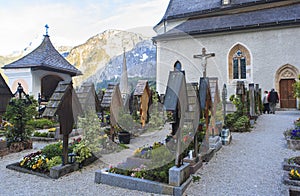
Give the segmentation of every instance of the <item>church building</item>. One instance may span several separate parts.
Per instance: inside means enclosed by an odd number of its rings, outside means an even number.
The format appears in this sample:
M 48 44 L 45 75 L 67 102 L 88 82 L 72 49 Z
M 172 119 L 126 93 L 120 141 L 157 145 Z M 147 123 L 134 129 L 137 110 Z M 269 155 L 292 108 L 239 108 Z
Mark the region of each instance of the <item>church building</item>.
M 228 97 L 235 93 L 237 81 L 244 81 L 247 88 L 250 83 L 258 84 L 263 91 L 269 91 L 273 88 L 280 94 L 280 105 L 277 107 L 286 108 L 296 108 L 297 103 L 293 95 L 293 83 L 298 80 L 298 76 L 300 72 L 300 1 L 296 0 L 170 0 L 168 7 L 162 19 L 154 28 L 157 33 L 153 40 L 157 47 L 157 91 L 161 94 L 165 94 L 169 71 L 174 69 L 175 62 L 179 61 L 181 64 L 186 76 L 187 82 L 199 82 L 205 70 L 207 77 L 218 77 L 219 86 L 227 85 L 228 91 Z M 209 58 L 207 58 L 207 65 L 204 71 L 202 59 L 194 57 L 200 56 L 204 47 L 207 53 L 214 54 Z
M 80 71 L 68 62 L 54 47 L 51 42 L 47 31 L 48 27 L 46 25 L 46 34 L 41 44 L 34 50 L 30 53 L 18 60 L 9 64 L 8 64 L 1 68 L 4 69 L 4 73 L 8 78 L 8 85 L 10 86 L 12 93 L 16 92 L 19 82 L 23 87 L 26 94 L 33 95 L 35 99 L 39 99 L 38 98 L 39 93 L 46 102 L 51 97 L 60 81 L 71 81 L 73 76 L 82 75 L 81 71 Z

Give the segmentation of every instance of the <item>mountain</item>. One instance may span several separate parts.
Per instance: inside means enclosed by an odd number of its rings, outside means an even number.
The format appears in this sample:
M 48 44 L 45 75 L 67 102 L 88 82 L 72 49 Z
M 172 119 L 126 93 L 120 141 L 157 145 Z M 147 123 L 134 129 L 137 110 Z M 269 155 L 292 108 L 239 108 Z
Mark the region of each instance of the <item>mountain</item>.
M 129 77 L 151 78 L 155 78 L 156 74 L 156 49 L 151 40 L 143 40 L 137 44 L 133 49 L 125 53 L 128 76 Z M 101 69 L 94 74 L 87 78 L 85 81 L 91 82 L 98 83 L 105 80 L 110 80 L 120 78 L 122 73 L 123 59 L 123 54 L 122 54 L 115 57 L 111 58 L 109 62 Z
M 66 57 L 68 61 L 81 71 L 83 74 L 82 76 L 78 76 L 73 78 L 73 82 L 75 86 L 79 86 L 82 82 L 87 81 L 98 82 L 106 77 L 110 78 L 120 74 L 119 68 L 122 64 L 123 59 L 121 59 L 124 49 L 128 52 L 132 50 L 138 46 L 141 51 L 143 50 L 140 43 L 145 43 L 143 42 L 150 39 L 142 36 L 142 35 L 131 32 L 116 30 L 108 30 L 99 34 L 88 39 L 87 42 L 72 49 L 67 57 Z M 129 55 L 128 62 L 138 61 L 129 59 L 133 57 L 138 59 L 138 53 L 135 53 L 136 56 L 132 55 Z M 150 44 L 145 44 L 145 46 L 150 46 Z M 145 60 L 148 59 L 144 55 Z M 101 74 L 103 70 L 105 73 Z M 116 68 L 117 70 L 112 70 Z
M 73 80 L 74 86 L 80 86 L 83 82 L 88 81 L 97 84 L 105 80 L 117 79 L 120 77 L 123 63 L 124 48 L 126 52 L 126 59 L 129 77 L 154 78 L 156 77 L 156 49 L 150 38 L 137 33 L 118 30 L 107 30 L 90 38 L 83 44 L 74 47 L 64 46 L 56 47 L 57 50 L 73 65 L 81 71 L 84 75 L 74 77 Z M 27 48 L 17 54 L 3 57 L 0 56 L 0 67 L 22 57 L 35 49 L 34 44 L 30 44 Z

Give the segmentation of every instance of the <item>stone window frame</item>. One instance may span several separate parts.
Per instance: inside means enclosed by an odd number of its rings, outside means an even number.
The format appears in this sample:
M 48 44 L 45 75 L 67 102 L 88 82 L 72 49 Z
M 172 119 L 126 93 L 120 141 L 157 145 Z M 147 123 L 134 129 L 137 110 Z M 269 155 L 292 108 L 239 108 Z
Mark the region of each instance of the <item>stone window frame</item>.
M 252 60 L 250 52 L 245 46 L 239 43 L 237 43 L 231 48 L 228 54 L 228 61 L 227 59 L 228 65 L 228 74 L 229 82 L 232 83 L 232 82 L 240 80 L 245 81 L 251 80 L 252 70 Z M 241 74 L 239 71 L 239 78 L 235 79 L 234 80 L 233 73 L 233 60 L 237 55 L 237 51 L 242 51 L 240 52 L 244 55 L 241 57 L 246 58 L 246 78 L 241 79 Z M 240 66 L 239 69 L 240 71 Z

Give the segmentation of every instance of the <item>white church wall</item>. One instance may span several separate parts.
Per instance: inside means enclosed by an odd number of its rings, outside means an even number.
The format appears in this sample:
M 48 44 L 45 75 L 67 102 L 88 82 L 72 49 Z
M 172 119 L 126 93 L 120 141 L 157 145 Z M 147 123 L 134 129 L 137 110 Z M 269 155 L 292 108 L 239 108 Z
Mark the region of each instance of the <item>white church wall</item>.
M 25 68 L 21 69 L 5 69 L 4 72 L 8 79 L 8 85 L 13 94 L 14 93 L 17 91 L 18 83 L 21 83 L 25 93 L 30 94 L 32 93 L 32 77 L 31 73 L 30 68 Z
M 71 81 L 72 79 L 70 75 L 61 73 L 54 72 L 50 71 L 40 70 L 35 70 L 37 71 L 33 71 L 32 74 L 33 78 L 32 76 L 33 84 L 34 84 L 32 88 L 32 94 L 37 100 L 38 96 L 38 93 L 41 93 L 41 79 L 46 76 L 49 75 L 59 76 L 61 78 L 65 81 Z
M 164 40 L 157 40 L 157 91 L 161 94 L 165 94 L 169 71 L 173 69 L 174 63 L 178 60 L 181 62 L 187 78 L 187 82 L 199 82 L 199 78 L 202 77 L 201 59 L 194 59 L 192 55 L 201 54 L 201 49 L 205 46 L 207 53 L 214 52 L 216 56 L 208 59 L 207 68 L 207 77 L 219 77 L 219 85 L 221 88 L 225 82 L 228 88 L 228 95 L 235 94 L 235 82 L 229 81 L 228 72 L 228 53 L 233 46 L 239 43 L 246 47 L 249 51 L 251 55 L 251 67 L 250 78 L 246 79 L 247 84 L 253 82 L 260 85 L 263 90 L 269 90 L 275 87 L 275 75 L 277 70 L 282 66 L 286 64 L 290 64 L 296 67 L 300 70 L 300 55 L 298 54 L 300 50 L 300 28 L 287 28 L 283 29 L 246 32 L 240 32 L 228 34 L 209 35 L 193 37 L 187 36 L 185 38 Z

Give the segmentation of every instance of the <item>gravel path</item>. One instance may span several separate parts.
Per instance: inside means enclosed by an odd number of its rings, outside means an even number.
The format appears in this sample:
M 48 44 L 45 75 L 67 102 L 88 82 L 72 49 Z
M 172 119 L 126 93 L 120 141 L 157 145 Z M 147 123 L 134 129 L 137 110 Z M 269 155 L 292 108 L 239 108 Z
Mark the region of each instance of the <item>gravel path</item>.
M 292 126 L 293 121 L 300 116 L 300 111 L 287 111 L 283 112 L 278 112 L 274 115 L 264 115 L 260 116 L 252 132 L 248 133 L 234 133 L 232 142 L 229 146 L 225 146 L 213 157 L 211 161 L 203 166 L 197 173 L 201 178 L 200 182 L 191 183 L 184 195 L 203 195 L 207 196 L 232 195 L 252 196 L 257 195 L 287 195 L 286 187 L 283 186 L 281 181 L 283 172 L 281 164 L 284 158 L 299 155 L 299 152 L 295 152 L 291 150 L 287 149 L 283 135 L 283 131 Z M 97 169 L 107 167 L 107 164 L 112 161 L 118 162 L 120 158 L 119 154 L 104 156 L 90 166 L 81 170 L 62 177 L 58 180 L 48 179 L 28 174 L 25 174 L 6 169 L 5 166 L 18 161 L 25 155 L 38 149 L 43 147 L 44 143 L 34 143 L 34 149 L 8 155 L 0 159 L 0 195 L 87 195 L 130 195 L 134 196 L 147 195 L 155 195 L 153 194 L 119 188 L 101 184 L 95 184 L 94 181 L 95 172 Z M 162 136 L 150 134 L 147 137 L 142 135 L 140 139 L 132 140 L 132 150 L 135 145 L 143 146 L 139 144 L 152 144 L 152 141 L 161 141 Z M 132 152 L 130 150 L 127 154 Z
M 300 117 L 300 111 L 281 111 L 274 114 L 266 114 L 259 117 L 252 132 L 246 133 L 233 133 L 233 138 L 232 142 L 229 146 L 225 146 L 213 157 L 211 161 L 198 170 L 197 175 L 201 176 L 201 180 L 196 183 L 192 183 L 186 191 L 186 195 L 225 196 L 231 196 L 235 195 L 248 196 L 271 196 L 288 195 L 287 188 L 283 185 L 282 180 L 283 171 L 282 166 L 283 159 L 295 156 L 299 156 L 299 152 L 287 149 L 283 133 L 286 129 L 293 126 L 293 121 Z

